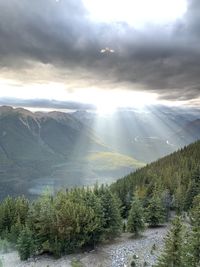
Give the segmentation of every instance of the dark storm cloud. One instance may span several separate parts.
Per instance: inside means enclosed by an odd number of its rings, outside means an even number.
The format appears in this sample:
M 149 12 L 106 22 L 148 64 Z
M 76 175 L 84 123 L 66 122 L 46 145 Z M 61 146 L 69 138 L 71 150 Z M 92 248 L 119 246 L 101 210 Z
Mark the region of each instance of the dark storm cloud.
M 137 90 L 141 88 L 159 93 L 161 99 L 178 100 L 191 100 L 200 97 L 200 14 L 200 0 L 188 0 L 188 10 L 183 19 L 169 26 L 150 26 L 141 30 L 134 29 L 125 23 L 107 24 L 90 22 L 81 0 L 61 0 L 57 2 L 53 0 L 0 0 L 0 67 L 15 71 L 17 77 L 19 69 L 31 68 L 33 64 L 39 62 L 53 65 L 63 78 L 68 72 L 68 77 L 80 81 L 81 78 L 86 85 L 97 85 L 106 88 L 113 88 L 120 87 Z M 106 46 L 114 48 L 116 53 L 107 55 L 99 53 L 99 49 Z
M 0 32 L 1 36 L 0 49 L 1 57 L 7 60 L 2 62 L 5 64 L 9 58 L 8 64 L 14 64 L 13 59 L 15 59 L 23 62 L 24 60 L 31 59 L 48 63 L 56 59 L 60 60 L 64 56 L 72 60 L 74 57 L 74 42 L 77 38 L 82 30 L 81 21 L 83 14 L 79 0 L 70 0 L 57 2 L 52 0 L 36 0 L 32 1 L 26 0 L 0 0 Z

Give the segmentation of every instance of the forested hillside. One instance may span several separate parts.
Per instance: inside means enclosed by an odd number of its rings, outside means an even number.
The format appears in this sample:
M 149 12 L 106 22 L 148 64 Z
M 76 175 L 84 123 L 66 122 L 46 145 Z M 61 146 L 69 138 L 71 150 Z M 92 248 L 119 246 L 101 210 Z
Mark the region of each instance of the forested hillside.
M 192 256 L 195 260 L 193 267 L 199 267 L 199 234 L 200 180 L 200 141 L 186 147 L 119 180 L 110 186 L 100 186 L 76 188 L 69 190 L 64 190 L 53 195 L 49 192 L 32 202 L 24 197 L 13 198 L 8 197 L 0 203 L 0 243 L 4 246 L 11 246 L 18 250 L 21 259 L 25 260 L 32 256 L 39 255 L 46 253 L 52 254 L 56 257 L 94 247 L 98 244 L 112 239 L 118 236 L 122 231 L 132 233 L 134 237 L 138 237 L 148 226 L 155 227 L 164 224 L 169 221 L 171 210 L 175 210 L 178 215 L 184 215 L 183 211 L 187 211 L 191 221 L 191 227 L 186 234 L 182 232 L 183 224 L 180 218 L 176 218 L 173 223 L 173 227 L 167 238 L 165 250 L 168 251 L 159 258 L 157 267 L 166 266 L 175 266 L 186 267 Z M 175 254 L 175 259 L 170 255 L 171 251 L 174 253 L 182 251 L 182 246 L 183 240 L 189 244 L 188 246 L 184 245 L 184 255 Z M 177 243 L 176 236 L 173 235 L 174 231 L 180 234 L 179 242 L 175 250 L 172 244 Z M 170 263 L 177 260 L 181 261 L 180 265 Z M 161 265 L 165 262 L 169 265 Z
M 137 189 L 138 194 L 145 202 L 156 191 L 164 198 L 171 198 L 172 205 L 180 210 L 187 209 L 191 206 L 193 198 L 200 190 L 200 141 L 198 141 L 176 152 L 142 168 L 117 181 L 117 182 L 111 185 L 112 191 L 116 193 L 122 202 L 125 210 L 129 208 L 133 192 Z

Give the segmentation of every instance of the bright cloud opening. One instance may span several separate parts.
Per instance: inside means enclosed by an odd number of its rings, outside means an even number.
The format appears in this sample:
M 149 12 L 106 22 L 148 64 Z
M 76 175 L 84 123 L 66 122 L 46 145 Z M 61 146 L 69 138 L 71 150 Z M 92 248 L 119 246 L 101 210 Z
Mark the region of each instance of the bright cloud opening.
M 109 23 L 114 22 L 118 22 L 122 21 L 127 23 L 135 27 L 139 27 L 143 26 L 148 23 L 155 24 L 167 24 L 172 22 L 183 16 L 187 9 L 187 0 L 125 0 L 117 0 L 119 1 L 111 0 L 82 0 L 85 6 L 89 13 L 90 18 L 97 21 L 105 22 Z
M 152 93 L 140 92 L 136 91 L 118 90 L 110 90 L 90 89 L 83 89 L 77 91 L 71 95 L 71 99 L 73 100 L 77 99 L 81 99 L 81 102 L 93 104 L 95 106 L 96 106 L 97 113 L 101 115 L 114 113 L 118 108 L 123 108 L 130 107 L 139 108 L 143 108 L 147 105 L 155 104 L 156 103 L 157 95 Z

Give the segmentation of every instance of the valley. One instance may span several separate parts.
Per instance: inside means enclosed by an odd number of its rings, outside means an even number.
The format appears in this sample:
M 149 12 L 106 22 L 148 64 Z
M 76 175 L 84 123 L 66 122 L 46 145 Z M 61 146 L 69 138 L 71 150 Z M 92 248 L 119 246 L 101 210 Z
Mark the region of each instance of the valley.
M 55 192 L 64 187 L 69 188 L 80 186 L 91 186 L 96 183 L 100 183 L 110 184 L 120 177 L 122 177 L 152 161 L 171 153 L 181 147 L 200 138 L 199 123 L 199 112 L 191 110 L 185 113 L 181 110 L 174 111 L 168 108 L 159 107 L 141 112 L 137 110 L 121 110 L 111 115 L 101 116 L 93 112 L 83 111 L 75 111 L 71 113 L 65 113 L 56 111 L 48 112 L 32 112 L 23 108 L 13 108 L 9 106 L 0 106 L 0 195 L 2 199 L 9 194 L 15 196 L 23 194 L 33 198 L 40 194 L 48 187 L 51 192 Z

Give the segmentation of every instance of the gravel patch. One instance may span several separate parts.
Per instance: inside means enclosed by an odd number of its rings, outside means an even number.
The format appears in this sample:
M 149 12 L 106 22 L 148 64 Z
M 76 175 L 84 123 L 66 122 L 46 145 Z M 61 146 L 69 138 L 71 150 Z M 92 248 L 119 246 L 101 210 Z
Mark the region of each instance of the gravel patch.
M 122 241 L 118 244 L 112 245 L 109 247 L 105 248 L 107 252 L 111 258 L 111 263 L 110 267 L 122 267 L 129 266 L 130 261 L 133 260 L 134 255 L 139 266 L 143 266 L 144 262 L 146 262 L 147 266 L 152 266 L 156 261 L 158 256 L 161 252 L 163 247 L 163 239 L 167 232 L 167 227 L 161 227 L 163 228 L 152 229 L 148 229 L 141 238 L 135 239 L 128 235 L 123 237 Z

